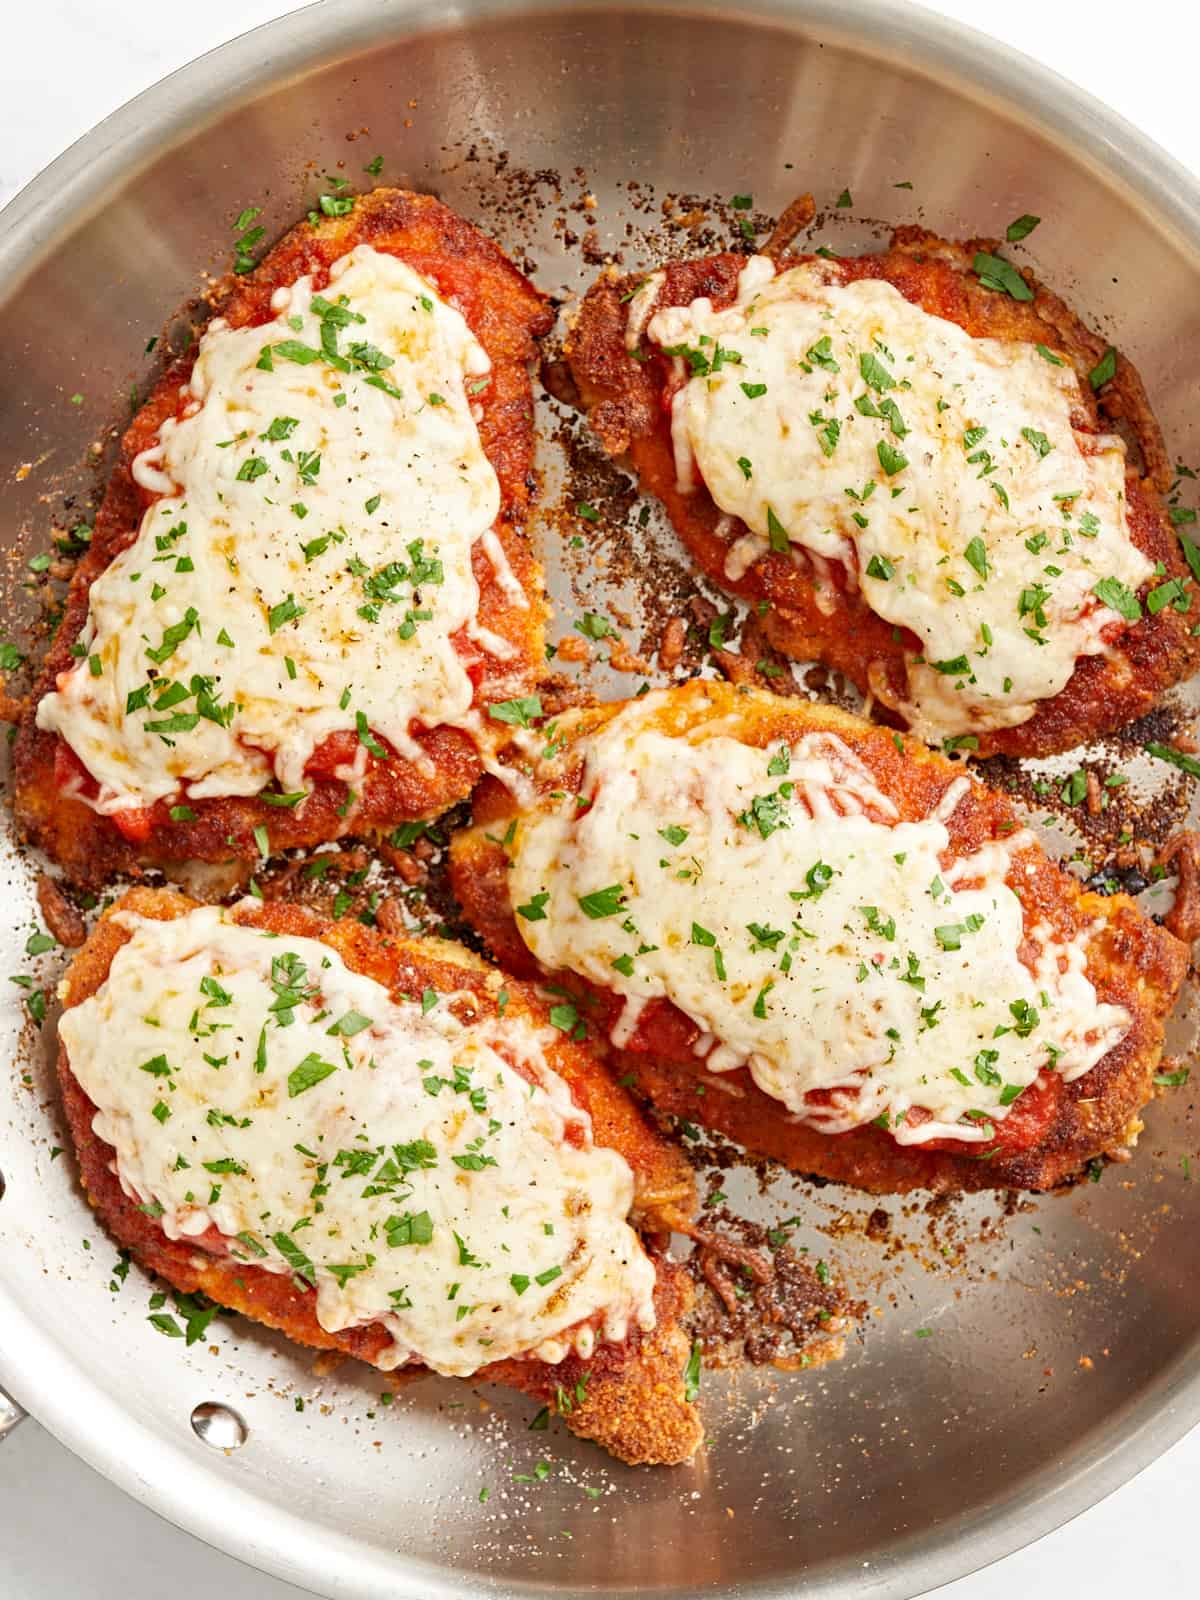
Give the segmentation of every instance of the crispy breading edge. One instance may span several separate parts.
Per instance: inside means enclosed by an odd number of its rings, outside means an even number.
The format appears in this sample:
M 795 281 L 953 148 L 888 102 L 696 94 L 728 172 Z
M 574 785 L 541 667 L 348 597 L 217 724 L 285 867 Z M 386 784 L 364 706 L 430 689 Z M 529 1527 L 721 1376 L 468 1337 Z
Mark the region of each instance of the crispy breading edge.
M 817 608 L 814 584 L 787 555 L 768 553 L 735 582 L 724 574 L 729 537 L 716 531 L 721 514 L 704 487 L 687 496 L 677 491 L 668 424 L 661 403 L 661 360 L 638 361 L 624 348 L 629 291 L 647 274 L 603 276 L 587 293 L 568 337 L 565 354 L 592 427 L 608 454 L 628 460 L 644 490 L 659 497 L 692 559 L 713 582 L 751 602 L 766 602 L 765 630 L 774 647 L 799 660 L 816 659 L 841 671 L 865 694 L 875 694 L 883 720 L 903 723 L 888 707 L 902 702 L 905 690 L 904 653 L 891 628 L 856 595 L 825 591 L 826 610 Z M 917 227 L 896 229 L 890 251 L 824 263 L 831 270 L 886 279 L 915 303 L 957 322 L 973 335 L 1042 342 L 1065 353 L 1081 379 L 1083 406 L 1098 424 L 1119 430 L 1132 448 L 1125 484 L 1133 541 L 1170 576 L 1186 578 L 1189 571 L 1161 498 L 1170 480 L 1169 459 L 1140 376 L 1125 356 L 1117 354 L 1115 377 L 1093 398 L 1088 376 L 1108 347 L 1060 298 L 1023 270 L 1034 299 L 1025 303 L 985 289 L 969 269 L 976 251 L 996 248 L 995 240 L 948 241 Z M 1146 714 L 1163 692 L 1196 668 L 1200 647 L 1190 634 L 1191 620 L 1168 607 L 1123 632 L 1116 648 L 1103 655 L 1080 658 L 1067 685 L 1018 727 L 978 734 L 980 755 L 1042 756 L 1067 749 Z M 683 304 L 702 294 L 719 302 L 732 297 L 745 256 L 726 254 L 665 264 L 655 306 Z M 798 254 L 779 258 L 780 269 L 814 259 Z
M 678 1464 L 693 1455 L 704 1433 L 694 1405 L 684 1400 L 683 1372 L 690 1344 L 679 1322 L 691 1305 L 691 1282 L 679 1266 L 655 1254 L 657 1327 L 649 1334 L 633 1333 L 623 1346 L 599 1345 L 586 1362 L 574 1354 L 558 1365 L 513 1359 L 482 1368 L 471 1381 L 490 1381 L 516 1388 L 557 1410 L 560 1389 L 573 1399 L 576 1384 L 584 1381 L 585 1397 L 561 1413 L 569 1429 L 630 1464 Z M 65 1048 L 60 1046 L 57 1071 L 86 1197 L 115 1238 L 147 1268 L 186 1293 L 199 1292 L 315 1350 L 337 1351 L 373 1364 L 391 1340 L 378 1323 L 331 1335 L 316 1321 L 313 1291 L 297 1287 L 291 1278 L 240 1262 L 222 1262 L 183 1242 L 171 1241 L 122 1189 L 113 1168 L 116 1153 L 93 1133 L 94 1106 L 74 1077 Z M 631 1162 L 637 1185 L 634 1219 L 650 1236 L 668 1231 L 676 1217 L 689 1217 L 696 1203 L 691 1168 L 681 1154 L 649 1128 L 630 1097 L 581 1046 L 561 1035 L 548 1048 L 547 1057 L 591 1115 L 597 1142 L 617 1149 Z M 355 922 L 329 922 L 300 907 L 275 905 L 240 915 L 247 922 L 286 934 L 323 938 L 352 967 L 397 990 L 468 990 L 494 1014 L 500 974 L 466 950 L 442 941 L 388 940 Z M 196 903 L 176 892 L 134 888 L 106 913 L 68 968 L 63 988 L 65 1006 L 78 1005 L 102 985 L 116 952 L 130 935 L 113 914 L 122 910 L 164 921 L 187 913 Z M 545 1008 L 526 984 L 508 979 L 506 1015 L 533 1014 L 545 1025 Z M 418 1367 L 393 1374 L 400 1381 L 425 1371 Z
M 632 1075 L 655 1108 L 704 1124 L 804 1174 L 887 1194 L 918 1188 L 947 1193 L 995 1188 L 1046 1190 L 1077 1179 L 1094 1157 L 1121 1153 L 1141 1131 L 1140 1113 L 1155 1094 L 1153 1078 L 1162 1048 L 1164 1023 L 1188 968 L 1189 951 L 1179 940 L 1141 915 L 1127 895 L 1104 897 L 1085 892 L 1036 846 L 1023 858 L 1034 863 L 1040 910 L 1058 918 L 1064 933 L 1096 920 L 1103 926 L 1088 948 L 1088 973 L 1101 998 L 1126 1005 L 1134 1019 L 1127 1037 L 1082 1079 L 1065 1086 L 1057 1121 L 1043 1144 L 1005 1159 L 984 1160 L 897 1144 L 884 1130 L 870 1127 L 833 1137 L 796 1123 L 745 1071 L 709 1075 L 693 1056 L 679 1060 L 613 1050 L 614 1071 Z M 763 745 L 819 728 L 835 732 L 852 746 L 906 815 L 927 815 L 963 768 L 907 738 L 898 751 L 892 734 L 838 710 L 698 679 L 671 692 L 671 725 L 679 729 L 728 718 L 744 738 Z M 539 971 L 520 934 L 507 889 L 507 859 L 497 839 L 518 809 L 509 791 L 491 778 L 476 793 L 474 826 L 457 834 L 451 845 L 451 883 L 470 924 L 507 968 L 530 978 Z M 974 785 L 951 821 L 976 847 L 1020 820 L 1010 803 L 996 792 Z M 625 709 L 619 702 L 568 712 L 557 720 L 556 740 L 566 740 L 566 753 L 551 782 L 561 787 L 578 780 L 569 758 L 572 745 Z M 556 974 L 558 981 L 580 986 L 569 974 Z
M 53 688 L 57 674 L 75 664 L 70 650 L 86 618 L 89 586 L 137 533 L 147 498 L 132 480 L 131 463 L 175 409 L 195 358 L 195 344 L 165 372 L 128 428 L 96 520 L 92 543 L 76 567 L 60 624 L 20 721 L 14 754 L 14 813 L 23 836 L 47 849 L 77 882 L 95 888 L 114 875 L 191 860 L 255 862 L 259 854 L 253 830 L 266 827 L 274 851 L 354 834 L 371 836 L 411 817 L 436 815 L 467 795 L 483 769 L 472 742 L 457 729 L 435 728 L 417 736 L 433 766 L 426 770 L 397 757 L 384 764 L 371 755 L 354 818 L 340 816 L 346 785 L 323 778 L 299 810 L 268 806 L 252 797 L 192 802 L 195 818 L 163 822 L 143 847 L 128 842 L 108 817 L 63 794 L 53 776 L 57 736 L 36 729 L 36 704 Z M 358 198 L 351 214 L 295 226 L 269 251 L 252 274 L 224 282 L 214 297 L 214 312 L 239 327 L 269 318 L 273 290 L 307 273 L 321 273 L 355 244 L 370 244 L 433 272 L 461 306 L 493 361 L 493 382 L 482 400 L 481 439 L 501 482 L 502 510 L 495 529 L 512 571 L 531 602 L 525 611 L 511 604 L 481 546 L 473 553 L 483 626 L 509 639 L 518 654 L 510 661 L 494 664 L 477 697 L 481 702 L 532 688 L 544 669 L 542 575 L 524 530 L 533 447 L 529 363 L 553 318 L 545 296 L 523 277 L 492 240 L 431 196 L 384 188 Z

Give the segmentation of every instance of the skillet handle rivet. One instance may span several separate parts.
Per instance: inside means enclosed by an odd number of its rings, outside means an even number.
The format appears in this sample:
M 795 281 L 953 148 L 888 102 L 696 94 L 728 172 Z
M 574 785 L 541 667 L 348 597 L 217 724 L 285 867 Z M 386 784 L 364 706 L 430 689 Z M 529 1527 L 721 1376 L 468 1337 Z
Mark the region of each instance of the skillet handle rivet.
M 244 1419 L 228 1405 L 216 1402 L 203 1402 L 194 1408 L 190 1417 L 191 1427 L 198 1438 L 212 1448 L 227 1451 L 238 1448 L 246 1442 L 249 1431 Z

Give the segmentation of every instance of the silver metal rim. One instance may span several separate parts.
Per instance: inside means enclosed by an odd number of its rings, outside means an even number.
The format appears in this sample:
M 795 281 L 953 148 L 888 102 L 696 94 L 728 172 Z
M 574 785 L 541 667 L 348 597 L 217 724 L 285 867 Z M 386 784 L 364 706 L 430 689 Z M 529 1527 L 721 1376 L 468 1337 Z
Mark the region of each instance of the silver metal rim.
M 28 1415 L 23 1407 L 0 1388 L 0 1442 L 7 1438 Z
M 396 1600 L 433 1600 L 468 1593 L 466 1585 L 423 1563 L 400 1570 L 392 1559 L 259 1503 L 247 1519 L 245 1496 L 214 1466 L 195 1460 L 187 1416 L 179 1417 L 179 1445 L 169 1445 L 130 1416 L 119 1397 L 81 1375 L 0 1285 L 0 1381 L 59 1439 L 98 1471 L 180 1528 L 278 1577 L 344 1597 L 388 1594 Z M 137 96 L 73 145 L 4 207 L 0 239 L 0 275 L 10 280 L 27 275 L 52 246 L 64 218 L 87 216 L 110 185 L 214 117 L 237 95 L 335 57 L 355 53 L 391 33 L 447 28 L 458 20 L 577 9 L 729 12 L 724 0 L 692 0 L 686 7 L 635 0 L 616 6 L 587 0 L 462 0 L 450 13 L 434 0 L 321 0 L 210 52 Z M 858 0 L 849 11 L 842 0 L 751 0 L 746 20 L 813 29 L 867 50 L 939 69 L 1064 141 L 1081 161 L 1152 208 L 1159 222 L 1200 250 L 1200 182 L 1163 150 L 1088 94 L 1020 53 L 904 0 Z M 1052 1464 L 1017 1497 L 948 1538 L 935 1533 L 895 1547 L 886 1566 L 849 1577 L 805 1580 L 813 1600 L 872 1594 L 880 1600 L 904 1600 L 984 1567 L 1057 1528 L 1124 1484 L 1200 1421 L 1200 1351 L 1187 1351 L 1140 1402 L 1112 1416 L 1077 1470 L 1059 1479 Z M 792 1590 L 772 1583 L 744 1591 L 766 1600 L 783 1600 Z

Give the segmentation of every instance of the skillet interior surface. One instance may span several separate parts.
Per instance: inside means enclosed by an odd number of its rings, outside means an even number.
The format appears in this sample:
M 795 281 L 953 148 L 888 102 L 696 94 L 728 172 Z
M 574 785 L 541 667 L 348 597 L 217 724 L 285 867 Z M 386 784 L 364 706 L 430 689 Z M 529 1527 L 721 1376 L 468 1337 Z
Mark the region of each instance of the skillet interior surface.
M 14 1066 L 0 1085 L 0 1379 L 83 1457 L 167 1516 L 232 1553 L 330 1596 L 574 1593 L 912 1596 L 1003 1554 L 1083 1509 L 1166 1448 L 1200 1412 L 1200 1138 L 1186 1085 L 1153 1105 L 1135 1162 L 1061 1197 L 1007 1206 L 1000 1195 L 949 1207 L 886 1201 L 886 1240 L 861 1196 L 733 1172 L 726 1192 L 757 1218 L 802 1217 L 794 1239 L 831 1263 L 872 1306 L 844 1361 L 814 1373 L 706 1374 L 707 1447 L 690 1467 L 652 1472 L 620 1468 L 555 1426 L 531 1432 L 532 1406 L 499 1394 L 427 1378 L 383 1400 L 389 1381 L 363 1368 L 315 1375 L 308 1357 L 268 1335 L 219 1319 L 191 1349 L 148 1326 L 148 1281 L 113 1276 L 114 1252 L 79 1195 L 51 1089 L 52 1006 L 40 1041 L 13 987 L 6 1019 Z M 745 215 L 758 237 L 795 194 L 811 188 L 819 211 L 811 237 L 843 251 L 875 247 L 891 222 L 921 221 L 950 236 L 997 235 L 1021 212 L 1045 219 L 1020 254 L 1140 364 L 1176 460 L 1198 463 L 1200 387 L 1189 355 L 1200 333 L 1200 216 L 1195 183 L 1146 142 L 1061 81 L 983 39 L 903 5 L 816 3 L 611 8 L 462 5 L 452 26 L 431 7 L 345 0 L 309 8 L 215 52 L 138 99 L 72 149 L 9 207 L 0 247 L 0 467 L 5 610 L 12 619 L 37 607 L 24 563 L 83 508 L 131 402 L 186 325 L 178 310 L 229 264 L 234 217 L 252 205 L 273 239 L 339 179 L 363 189 L 377 153 L 383 182 L 431 190 L 489 231 L 556 296 L 575 295 L 616 252 L 629 271 L 658 251 L 738 238 Z M 631 640 L 654 629 L 656 595 L 682 593 L 687 576 L 669 531 L 639 524 L 637 498 L 565 439 L 567 412 L 541 406 L 545 557 L 564 632 L 583 608 L 627 611 Z M 55 957 L 27 958 L 35 864 L 3 844 L 7 971 L 53 984 Z M 1091 754 L 1128 772 L 1160 830 L 1187 810 L 1182 781 L 1132 754 L 1136 741 Z M 225 1456 L 194 1437 L 188 1416 L 206 1400 L 236 1407 L 249 1440 Z M 1103 856 L 1105 841 L 1081 839 L 1068 815 L 1048 830 L 1059 855 Z M 1196 1040 L 1196 1006 L 1188 991 L 1168 1045 L 1186 1055 Z M 1038 769 L 1051 805 L 1081 753 Z M 577 547 L 579 499 L 600 505 L 603 525 Z M 594 687 L 627 694 L 640 678 L 597 674 Z

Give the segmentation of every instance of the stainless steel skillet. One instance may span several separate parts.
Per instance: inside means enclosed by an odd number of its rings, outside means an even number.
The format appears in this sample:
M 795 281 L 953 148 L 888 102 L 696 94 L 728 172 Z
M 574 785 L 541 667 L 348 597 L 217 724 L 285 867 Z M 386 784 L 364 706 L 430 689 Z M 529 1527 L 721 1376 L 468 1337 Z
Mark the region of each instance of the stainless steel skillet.
M 84 1458 L 171 1519 L 247 1560 L 328 1595 L 574 1594 L 912 1596 L 1037 1537 L 1123 1481 L 1200 1418 L 1200 1187 L 1187 1177 L 1200 1145 L 1186 1088 L 1155 1107 L 1135 1166 L 1004 1220 L 994 1199 L 931 1218 L 891 1205 L 893 1253 L 863 1238 L 861 1200 L 782 1184 L 760 1204 L 771 1214 L 805 1212 L 810 1246 L 835 1262 L 877 1305 L 862 1346 L 824 1374 L 706 1380 L 710 1447 L 695 1467 L 658 1475 L 619 1470 L 556 1430 L 530 1433 L 528 1407 L 430 1380 L 383 1404 L 384 1380 L 344 1369 L 323 1378 L 286 1346 L 234 1324 L 185 1351 L 147 1326 L 147 1284 L 113 1276 L 114 1254 L 79 1198 L 56 1124 L 45 1052 L 23 1039 L 18 990 L 0 1099 L 0 1381 Z M 152 369 L 145 343 L 228 255 L 232 218 L 253 203 L 278 232 L 316 193 L 307 164 L 367 186 L 362 167 L 383 152 L 385 180 L 430 188 L 493 231 L 555 291 L 577 290 L 596 270 L 554 230 L 553 171 L 568 207 L 591 193 L 601 246 L 634 265 L 667 196 L 749 193 L 769 213 L 809 186 L 826 206 L 848 186 L 854 217 L 821 235 L 843 249 L 875 242 L 869 219 L 926 220 L 952 234 L 997 232 L 1023 211 L 1046 219 L 1028 245 L 1035 264 L 1138 359 L 1179 458 L 1197 462 L 1198 385 L 1190 360 L 1200 302 L 1200 199 L 1195 181 L 1100 107 L 1021 57 L 906 5 L 461 6 L 457 8 L 343 0 L 313 7 L 231 44 L 150 91 L 84 139 L 8 207 L 0 234 L 0 479 L 6 486 L 0 536 L 7 562 L 41 547 L 66 495 L 88 486 L 87 460 Z M 4 851 L 7 972 L 37 971 L 23 950 L 33 919 L 30 865 Z M 229 1455 L 211 1448 L 188 1425 L 195 1407 L 212 1402 L 235 1409 L 249 1432 Z M 556 594 L 573 615 L 578 571 L 552 562 Z M 1185 1002 L 1175 1046 L 1194 1047 L 1195 1011 Z

